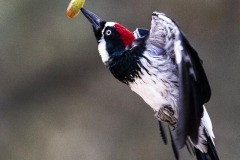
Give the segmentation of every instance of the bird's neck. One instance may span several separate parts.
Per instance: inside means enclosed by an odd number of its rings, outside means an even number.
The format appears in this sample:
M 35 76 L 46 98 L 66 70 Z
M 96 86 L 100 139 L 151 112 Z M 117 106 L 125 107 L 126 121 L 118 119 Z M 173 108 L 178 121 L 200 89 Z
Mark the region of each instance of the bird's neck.
M 117 52 L 113 54 L 117 54 L 109 61 L 108 66 L 108 67 L 112 74 L 120 81 L 126 84 L 128 84 L 135 81 L 135 78 L 140 77 L 141 71 L 141 63 L 140 59 L 142 58 L 144 50 L 142 47 L 138 46 L 137 47 L 129 49 L 130 50 L 125 50 L 122 52 L 119 53 Z
M 136 77 L 140 77 L 141 71 L 141 62 L 140 60 L 143 56 L 143 54 L 145 50 L 146 45 L 145 42 L 147 38 L 147 37 L 143 38 L 140 38 L 135 40 L 132 45 L 131 48 L 120 49 L 114 50 L 111 54 L 107 63 L 107 66 L 113 75 L 120 81 L 124 83 L 128 84 L 134 81 Z

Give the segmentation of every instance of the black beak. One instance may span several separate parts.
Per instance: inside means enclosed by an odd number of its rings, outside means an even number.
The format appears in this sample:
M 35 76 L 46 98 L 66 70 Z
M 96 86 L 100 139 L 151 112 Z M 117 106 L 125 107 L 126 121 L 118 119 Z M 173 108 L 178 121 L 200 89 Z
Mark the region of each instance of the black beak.
M 101 20 L 98 16 L 90 11 L 83 8 L 81 8 L 81 10 L 85 17 L 89 20 L 93 27 L 95 31 L 98 31 L 103 29 L 102 26 L 103 28 L 103 23 L 105 23 L 105 21 Z

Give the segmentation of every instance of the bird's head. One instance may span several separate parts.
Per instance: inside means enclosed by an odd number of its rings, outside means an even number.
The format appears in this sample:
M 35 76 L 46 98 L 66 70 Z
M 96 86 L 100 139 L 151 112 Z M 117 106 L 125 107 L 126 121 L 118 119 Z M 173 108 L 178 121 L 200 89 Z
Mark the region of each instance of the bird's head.
M 82 7 L 81 11 L 90 22 L 92 25 L 94 33 L 98 43 L 98 49 L 101 57 L 104 64 L 107 65 L 110 60 L 121 55 L 127 48 L 131 47 L 132 44 L 135 38 L 134 34 L 125 27 L 118 23 L 114 22 L 108 22 L 101 19 L 95 14 L 90 11 L 83 8 Z

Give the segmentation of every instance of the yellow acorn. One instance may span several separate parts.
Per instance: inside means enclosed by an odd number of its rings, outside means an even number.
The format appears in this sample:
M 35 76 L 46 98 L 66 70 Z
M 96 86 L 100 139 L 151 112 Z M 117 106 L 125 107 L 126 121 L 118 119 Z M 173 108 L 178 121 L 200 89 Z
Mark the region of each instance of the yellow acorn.
M 67 16 L 70 18 L 75 18 L 79 13 L 81 8 L 84 6 L 85 0 L 71 0 L 67 9 Z

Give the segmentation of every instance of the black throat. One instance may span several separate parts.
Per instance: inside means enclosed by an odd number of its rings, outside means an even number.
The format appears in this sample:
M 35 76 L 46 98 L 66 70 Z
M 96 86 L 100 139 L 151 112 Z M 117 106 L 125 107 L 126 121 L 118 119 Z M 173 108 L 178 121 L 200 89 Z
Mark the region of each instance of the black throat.
M 141 63 L 140 59 L 143 58 L 147 58 L 143 56 L 143 52 L 145 51 L 145 40 L 147 39 L 143 38 L 145 39 L 138 39 L 134 41 L 134 44 L 138 44 L 132 48 L 128 50 L 125 50 L 120 53 L 116 53 L 116 55 L 111 58 L 108 64 L 108 67 L 111 72 L 114 76 L 116 78 L 120 81 L 128 85 L 130 83 L 135 81 L 135 78 L 141 78 L 142 73 L 141 70 L 142 68 L 146 70 Z

